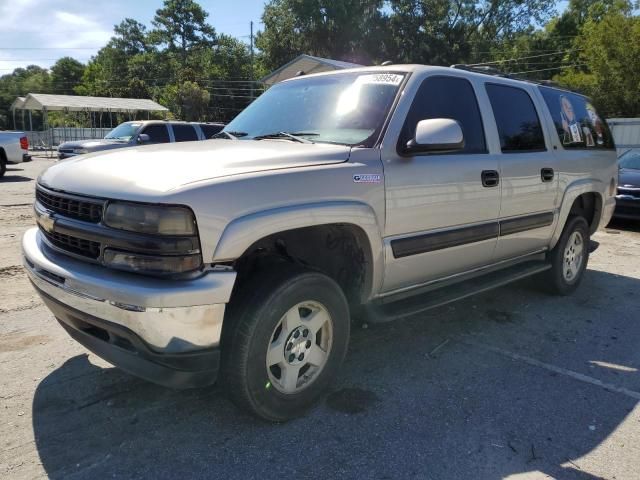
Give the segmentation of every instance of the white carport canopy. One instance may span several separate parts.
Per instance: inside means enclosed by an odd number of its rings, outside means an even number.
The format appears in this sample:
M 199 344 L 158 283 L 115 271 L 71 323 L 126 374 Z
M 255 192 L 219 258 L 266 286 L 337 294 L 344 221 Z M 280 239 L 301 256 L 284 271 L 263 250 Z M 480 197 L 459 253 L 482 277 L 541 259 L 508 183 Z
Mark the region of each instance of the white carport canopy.
M 24 99 L 20 107 L 17 103 L 21 96 L 12 104 L 12 108 L 28 110 L 47 111 L 86 112 L 110 112 L 115 113 L 124 112 L 147 111 L 167 111 L 168 109 L 157 103 L 148 99 L 119 98 L 103 97 L 79 96 L 29 93 Z
M 270 86 L 286 79 L 294 77 L 300 72 L 309 74 L 344 69 L 355 68 L 363 66 L 358 64 L 329 59 L 302 54 L 263 78 L 259 81 Z
M 17 109 L 24 109 L 24 107 L 25 97 L 17 97 L 11 105 L 9 110 L 13 111 Z

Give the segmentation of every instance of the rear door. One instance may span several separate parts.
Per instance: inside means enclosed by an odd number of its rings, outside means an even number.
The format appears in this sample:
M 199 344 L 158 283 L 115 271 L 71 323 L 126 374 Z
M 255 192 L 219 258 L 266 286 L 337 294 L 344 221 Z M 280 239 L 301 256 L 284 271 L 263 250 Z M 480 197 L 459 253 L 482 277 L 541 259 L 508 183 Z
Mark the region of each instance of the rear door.
M 175 142 L 198 141 L 198 134 L 196 130 L 193 125 L 189 124 L 172 124 L 172 126 Z
M 549 243 L 555 223 L 555 215 L 558 202 L 558 185 L 557 160 L 552 150 L 549 135 L 542 123 L 543 114 L 534 101 L 536 92 L 533 87 L 486 82 L 485 87 L 495 122 L 497 133 L 496 139 L 499 143 L 499 167 L 502 190 L 499 218 L 500 233 L 493 261 L 505 260 L 544 249 Z

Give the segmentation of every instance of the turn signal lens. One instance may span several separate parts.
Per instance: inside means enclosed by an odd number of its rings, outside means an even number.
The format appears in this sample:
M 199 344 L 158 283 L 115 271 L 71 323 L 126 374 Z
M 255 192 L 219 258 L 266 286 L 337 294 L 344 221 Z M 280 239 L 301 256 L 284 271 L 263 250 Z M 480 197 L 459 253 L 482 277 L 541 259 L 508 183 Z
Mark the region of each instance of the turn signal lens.
M 106 266 L 113 268 L 132 272 L 161 275 L 185 273 L 199 269 L 201 265 L 201 255 L 171 256 L 153 256 L 128 252 L 124 252 L 111 249 L 105 249 L 103 259 Z

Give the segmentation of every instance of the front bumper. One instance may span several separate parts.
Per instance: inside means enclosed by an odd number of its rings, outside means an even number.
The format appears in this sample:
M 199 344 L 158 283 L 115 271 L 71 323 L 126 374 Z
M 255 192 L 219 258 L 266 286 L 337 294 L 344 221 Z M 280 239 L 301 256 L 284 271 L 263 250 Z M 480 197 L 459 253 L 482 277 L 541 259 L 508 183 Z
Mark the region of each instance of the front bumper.
M 34 228 L 26 232 L 22 241 L 24 266 L 31 281 L 44 301 L 71 336 L 99 356 L 129 372 L 160 384 L 176 387 L 188 387 L 213 383 L 216 375 L 222 326 L 226 304 L 229 300 L 235 279 L 235 272 L 209 272 L 197 278 L 184 280 L 160 279 L 110 270 L 101 266 L 90 264 L 53 251 L 46 246 L 38 229 Z
M 640 219 L 640 197 L 636 197 L 628 195 L 616 195 L 616 207 L 613 215 L 615 218 L 632 219 Z

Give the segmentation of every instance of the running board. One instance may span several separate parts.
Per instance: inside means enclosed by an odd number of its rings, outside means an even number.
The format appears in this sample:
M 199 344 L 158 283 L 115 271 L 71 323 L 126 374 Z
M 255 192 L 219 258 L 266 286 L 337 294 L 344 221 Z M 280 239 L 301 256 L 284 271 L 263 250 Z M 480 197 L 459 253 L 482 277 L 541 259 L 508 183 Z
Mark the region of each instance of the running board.
M 366 320 L 372 323 L 382 323 L 418 314 L 437 307 L 506 285 L 513 282 L 550 269 L 551 265 L 545 262 L 537 261 L 522 263 L 467 280 L 419 295 L 392 302 L 385 303 L 375 301 L 365 306 Z

